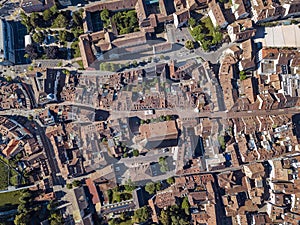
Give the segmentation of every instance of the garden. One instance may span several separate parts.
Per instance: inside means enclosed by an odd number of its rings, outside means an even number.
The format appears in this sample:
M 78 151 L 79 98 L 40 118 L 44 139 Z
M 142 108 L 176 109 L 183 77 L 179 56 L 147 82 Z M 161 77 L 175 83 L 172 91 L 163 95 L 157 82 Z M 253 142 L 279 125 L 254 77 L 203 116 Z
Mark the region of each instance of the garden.
M 58 11 L 57 6 L 53 6 L 42 13 L 38 13 L 34 12 L 29 15 L 22 13 L 20 14 L 21 18 L 21 23 L 26 27 L 32 38 L 33 43 L 26 46 L 25 50 L 26 52 L 25 57 L 32 59 L 30 60 L 39 59 L 66 59 L 68 54 L 67 55 L 67 51 L 68 43 L 76 43 L 71 45 L 72 57 L 78 57 L 79 50 L 78 43 L 78 37 L 83 34 L 82 19 L 82 10 L 72 12 L 68 10 L 64 11 Z
M 105 9 L 100 12 L 100 17 L 104 27 L 109 28 L 110 26 L 113 30 L 116 29 L 117 33 L 121 35 L 139 31 L 139 28 L 137 16 L 135 10 L 124 11 L 113 14 L 109 11 Z
M 211 19 L 209 17 L 205 17 L 200 20 L 195 20 L 194 18 L 190 18 L 189 21 L 190 30 L 191 34 L 196 41 L 200 42 L 203 49 L 203 50 L 207 51 L 209 50 L 216 45 L 220 43 L 223 39 L 223 35 L 220 30 L 219 28 L 215 28 L 212 23 Z
M 19 200 L 22 195 L 22 192 L 18 191 L 13 191 L 15 192 L 10 192 L 0 193 L 0 199 L 1 199 L 0 203 L 0 207 L 1 211 L 8 210 L 15 208 L 21 203 L 20 200 Z
M 6 190 L 9 184 L 9 168 L 4 162 L 0 161 L 0 190 Z
M 13 169 L 10 168 L 9 162 L 4 162 L 1 158 L 0 160 L 0 190 L 6 190 L 8 186 L 16 186 L 19 184 L 18 179 L 19 177 L 18 172 Z

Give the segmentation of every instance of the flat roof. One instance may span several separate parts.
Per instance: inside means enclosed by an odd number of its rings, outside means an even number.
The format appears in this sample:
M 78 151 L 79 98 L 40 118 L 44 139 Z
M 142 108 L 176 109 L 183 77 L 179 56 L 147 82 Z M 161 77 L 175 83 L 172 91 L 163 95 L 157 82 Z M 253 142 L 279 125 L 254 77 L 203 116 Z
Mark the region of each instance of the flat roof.
M 289 25 L 285 26 L 267 27 L 265 29 L 265 37 L 263 41 L 263 46 L 266 47 L 300 47 L 300 29 L 298 25 Z

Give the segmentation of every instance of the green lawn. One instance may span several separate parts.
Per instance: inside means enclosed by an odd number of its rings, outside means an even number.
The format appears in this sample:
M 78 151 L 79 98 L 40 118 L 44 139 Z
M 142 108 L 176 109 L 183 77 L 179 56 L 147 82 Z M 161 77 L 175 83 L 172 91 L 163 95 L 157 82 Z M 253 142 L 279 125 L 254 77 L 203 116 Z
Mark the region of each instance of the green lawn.
M 20 191 L 13 191 L 15 192 L 0 193 L 0 209 L 5 209 L 10 210 L 8 209 L 16 208 L 20 203 L 19 199 L 22 195 Z
M 112 200 L 113 204 L 115 202 L 120 202 L 126 200 L 128 200 L 132 198 L 132 196 L 131 192 L 126 191 L 122 192 L 115 192 L 114 190 Z
M 7 189 L 9 183 L 8 182 L 8 177 L 9 169 L 8 167 L 4 162 L 0 161 L 0 190 L 4 190 Z M 1 203 L 3 201 L 0 201 L 0 205 Z M 2 200 L 1 197 L 0 199 Z

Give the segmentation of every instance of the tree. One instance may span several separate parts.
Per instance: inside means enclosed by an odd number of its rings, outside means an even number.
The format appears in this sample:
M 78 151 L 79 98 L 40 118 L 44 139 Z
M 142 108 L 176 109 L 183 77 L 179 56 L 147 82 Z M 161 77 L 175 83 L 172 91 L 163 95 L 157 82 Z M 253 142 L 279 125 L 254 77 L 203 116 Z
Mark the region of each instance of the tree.
M 155 184 L 156 191 L 160 191 L 162 187 L 161 183 L 159 182 Z
M 138 155 L 139 157 L 139 151 L 135 149 L 133 151 L 133 156 L 137 157 Z
M 34 69 L 33 65 L 29 65 L 28 68 L 29 71 L 33 71 Z
M 11 177 L 10 178 L 10 184 L 14 186 L 17 186 L 18 184 L 18 175 L 17 174 Z
M 28 32 L 32 30 L 32 26 L 30 20 L 30 18 L 22 11 L 20 14 L 21 19 L 21 23 L 25 26 L 26 26 Z
M 62 218 L 62 216 L 60 214 L 56 213 L 52 213 L 50 217 L 50 225 L 62 225 L 64 224 Z
M 194 42 L 191 40 L 187 40 L 185 43 L 185 47 L 190 50 L 194 49 Z
M 109 65 L 109 71 L 114 72 L 116 71 L 116 64 L 112 63 L 107 64 Z
M 48 21 L 52 18 L 53 14 L 51 10 L 50 9 L 46 9 L 43 13 L 43 19 L 44 21 Z
M 191 30 L 191 34 L 194 38 L 196 41 L 202 41 L 204 39 L 205 35 L 203 33 L 203 26 L 200 24 L 196 26 L 192 29 L 194 30 Z
M 174 177 L 170 177 L 167 179 L 167 183 L 171 185 L 174 184 L 175 180 L 174 181 Z
M 160 165 L 160 170 L 163 174 L 164 173 L 168 170 L 167 163 L 165 157 L 160 157 L 159 160 L 158 164 L 159 162 Z
M 67 189 L 72 189 L 73 187 L 74 186 L 70 183 L 67 183 L 66 185 Z
M 61 30 L 60 32 L 59 30 L 59 40 L 62 42 L 68 41 L 69 42 L 73 40 L 74 36 L 73 34 L 65 30 Z
M 55 15 L 59 12 L 58 11 L 57 5 L 55 5 L 51 7 L 50 10 L 51 11 L 53 15 Z
M 62 14 L 59 14 L 56 18 L 53 23 L 53 27 L 62 28 L 64 28 L 68 22 L 67 18 Z
M 5 76 L 6 81 L 8 82 L 12 82 L 12 80 L 13 80 L 11 76 L 7 75 L 9 76 Z
M 31 121 L 33 120 L 33 116 L 32 115 L 28 115 L 28 120 Z
M 100 17 L 103 22 L 105 27 L 109 25 L 109 11 L 106 9 L 105 9 L 101 11 L 100 16 Z
M 127 12 L 126 15 L 129 19 L 129 26 L 131 26 L 131 27 L 137 24 L 138 22 L 136 12 L 135 10 L 131 10 Z
M 146 206 L 145 206 L 141 208 L 140 208 L 135 211 L 134 212 L 133 219 L 132 217 L 133 222 L 137 223 L 141 223 L 146 222 L 149 218 L 149 214 L 148 210 Z
M 35 45 L 31 44 L 32 45 L 27 45 L 25 48 L 25 50 L 31 60 L 36 59 L 39 57 L 38 50 L 37 52 L 37 47 Z
M 76 25 L 81 26 L 82 24 L 82 20 L 81 16 L 79 12 L 75 11 L 74 13 L 73 11 L 72 18 L 72 19 Z
M 138 65 L 137 61 L 135 60 L 133 60 L 132 65 L 135 67 L 139 66 Z
M 38 33 L 34 33 L 32 37 L 33 41 L 40 44 L 44 41 L 45 38 L 43 33 L 41 32 L 36 32 Z
M 247 77 L 246 73 L 244 72 L 246 71 L 240 71 L 240 80 L 242 81 L 246 79 Z
M 39 23 L 39 21 L 40 17 L 38 13 L 34 12 L 30 14 L 30 24 L 34 27 L 38 27 Z
M 20 204 L 17 209 L 18 213 L 22 213 L 27 211 L 26 205 L 24 204 Z
M 223 38 L 223 34 L 222 33 L 218 31 L 214 31 L 213 34 L 213 38 L 212 43 L 215 44 L 216 44 L 221 42 Z
M 52 59 L 57 59 L 59 55 L 59 48 L 56 46 L 49 46 L 49 47 L 45 49 L 47 50 L 45 50 L 47 58 Z
M 190 205 L 187 197 L 185 197 L 182 202 L 181 207 L 181 208 L 185 210 L 186 215 L 189 215 L 191 213 L 189 211 Z
M 167 211 L 163 210 L 162 209 L 159 219 L 162 225 L 169 225 L 170 223 L 170 219 L 168 214 Z
M 203 40 L 201 43 L 202 45 L 202 47 L 204 51 L 208 51 L 209 49 L 209 42 Z
M 47 205 L 47 210 L 51 212 L 54 211 L 55 207 L 54 201 L 51 200 Z
M 29 223 L 30 219 L 30 215 L 27 213 L 23 213 L 16 215 L 16 216 L 14 220 L 14 224 L 17 225 L 27 225 Z
M 150 182 L 148 182 L 145 187 L 145 189 L 148 193 L 152 195 L 153 194 L 154 194 L 156 188 L 154 183 Z
M 70 75 L 70 71 L 66 69 L 64 69 L 63 72 L 64 74 L 69 76 Z
M 77 180 L 74 180 L 72 183 L 73 186 L 76 187 L 80 187 L 82 185 L 81 181 Z
M 119 32 L 121 34 L 119 35 L 126 34 L 130 33 L 130 28 L 128 27 L 124 27 L 126 28 L 121 28 Z
M 196 20 L 195 19 L 191 17 L 188 21 L 189 26 L 193 28 L 193 26 L 194 28 L 196 24 Z
M 125 184 L 124 187 L 126 191 L 132 191 L 136 188 L 135 185 L 131 180 L 132 179 L 128 179 Z

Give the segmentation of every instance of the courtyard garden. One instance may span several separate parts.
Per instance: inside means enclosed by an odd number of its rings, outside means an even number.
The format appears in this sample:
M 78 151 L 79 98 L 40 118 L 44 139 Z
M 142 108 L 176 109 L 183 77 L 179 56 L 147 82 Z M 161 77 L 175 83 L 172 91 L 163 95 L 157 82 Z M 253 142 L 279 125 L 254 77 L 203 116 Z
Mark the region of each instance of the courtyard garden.
M 190 30 L 191 34 L 196 41 L 200 42 L 201 46 L 202 46 L 203 50 L 207 51 L 211 49 L 214 46 L 220 43 L 223 39 L 223 35 L 219 28 L 215 28 L 210 18 L 209 17 L 205 17 L 200 20 L 195 20 L 194 18 L 190 18 L 189 21 Z

